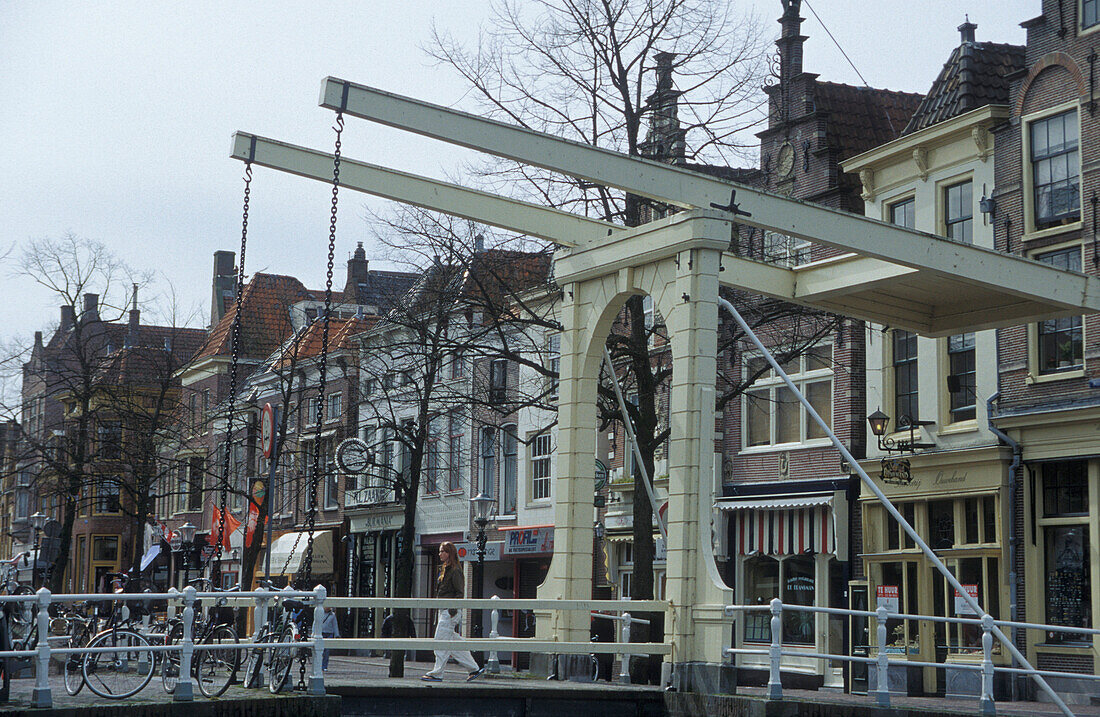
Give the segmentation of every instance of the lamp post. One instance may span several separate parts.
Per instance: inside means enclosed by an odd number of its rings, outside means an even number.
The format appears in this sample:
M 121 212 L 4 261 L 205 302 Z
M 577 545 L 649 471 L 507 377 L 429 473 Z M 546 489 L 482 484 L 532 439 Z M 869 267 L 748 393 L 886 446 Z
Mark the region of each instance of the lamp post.
M 33 539 L 33 545 L 34 559 L 32 573 L 32 588 L 37 590 L 38 586 L 39 561 L 40 545 L 40 535 L 43 528 L 48 519 L 48 517 L 40 511 L 28 517 L 34 532 Z
M 189 521 L 179 527 L 181 539 L 181 549 L 183 552 L 184 574 L 184 588 L 188 586 L 191 554 L 194 548 L 193 542 L 198 528 Z
M 475 598 L 479 599 L 484 597 L 483 585 L 484 581 L 484 561 L 486 550 L 486 527 L 488 523 L 490 510 L 495 503 L 495 499 L 482 493 L 470 500 L 474 513 L 474 523 L 478 531 L 477 536 L 477 560 L 474 580 Z M 483 631 L 482 627 L 484 614 L 483 610 L 478 609 L 478 618 L 473 625 L 474 637 L 482 637 Z

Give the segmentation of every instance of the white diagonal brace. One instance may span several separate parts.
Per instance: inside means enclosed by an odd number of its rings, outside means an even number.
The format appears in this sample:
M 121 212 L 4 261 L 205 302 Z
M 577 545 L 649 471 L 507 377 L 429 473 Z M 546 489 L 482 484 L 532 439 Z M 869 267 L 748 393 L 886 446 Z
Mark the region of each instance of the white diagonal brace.
M 606 237 L 608 233 L 621 231 L 623 227 L 566 212 L 499 196 L 342 157 L 340 179 L 341 185 L 353 190 L 457 216 L 522 234 L 548 240 L 562 246 L 570 246 Z M 233 138 L 232 158 L 244 161 L 252 160 L 254 164 L 325 182 L 332 182 L 333 155 L 328 153 L 238 131 Z
M 322 82 L 321 105 L 357 117 L 547 169 L 683 207 L 732 206 L 731 190 L 735 190 L 742 213 L 734 217 L 738 222 L 914 268 L 931 271 L 977 285 L 1004 279 L 1003 291 L 1030 298 L 1040 297 L 1054 304 L 1100 312 L 1100 283 L 1096 278 L 1043 266 L 1033 261 L 951 241 L 884 222 L 787 198 L 683 169 L 610 151 L 330 77 Z

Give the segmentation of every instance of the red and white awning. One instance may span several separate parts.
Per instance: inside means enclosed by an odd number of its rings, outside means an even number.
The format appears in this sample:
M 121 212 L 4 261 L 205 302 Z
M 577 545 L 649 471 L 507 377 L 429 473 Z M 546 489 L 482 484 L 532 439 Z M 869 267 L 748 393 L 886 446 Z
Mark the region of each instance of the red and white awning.
M 786 496 L 753 500 L 724 500 L 717 503 L 717 509 L 736 513 L 731 518 L 737 521 L 734 532 L 737 552 L 742 555 L 761 554 L 773 556 L 795 555 L 809 552 L 831 554 L 836 553 L 836 530 L 832 494 L 822 495 Z

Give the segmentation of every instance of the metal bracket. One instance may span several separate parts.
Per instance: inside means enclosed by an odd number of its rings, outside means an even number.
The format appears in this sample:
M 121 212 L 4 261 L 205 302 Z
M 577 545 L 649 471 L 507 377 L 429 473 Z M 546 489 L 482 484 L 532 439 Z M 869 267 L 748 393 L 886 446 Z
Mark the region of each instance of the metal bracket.
M 749 212 L 741 210 L 739 206 L 736 202 L 736 189 L 731 189 L 731 195 L 728 205 L 721 205 L 713 202 L 709 203 L 711 207 L 717 209 L 729 212 L 736 216 L 739 215 L 749 217 L 753 216 Z

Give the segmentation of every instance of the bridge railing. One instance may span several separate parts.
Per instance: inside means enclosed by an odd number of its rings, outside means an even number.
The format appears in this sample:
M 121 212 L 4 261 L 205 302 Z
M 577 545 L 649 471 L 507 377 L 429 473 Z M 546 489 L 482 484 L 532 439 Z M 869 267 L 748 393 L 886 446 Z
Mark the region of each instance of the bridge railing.
M 489 665 L 490 672 L 497 652 L 520 652 L 558 654 L 619 654 L 625 659 L 628 655 L 671 654 L 670 643 L 630 643 L 630 624 L 647 622 L 631 616 L 630 611 L 664 612 L 669 607 L 665 601 L 545 600 L 498 598 L 475 599 L 367 598 L 328 597 L 324 586 L 308 591 L 263 589 L 247 592 L 200 592 L 190 585 L 182 591 L 172 589 L 165 593 L 53 594 L 43 587 L 36 594 L 0 596 L 0 607 L 10 603 L 21 604 L 35 617 L 30 623 L 38 639 L 35 648 L 0 651 L 0 659 L 31 658 L 34 666 L 34 688 L 31 703 L 36 707 L 53 707 L 48 665 L 53 657 L 79 654 L 139 652 L 146 654 L 173 652 L 180 653 L 179 682 L 173 695 L 175 701 L 193 700 L 192 663 L 195 652 L 205 650 L 268 650 L 287 647 L 308 650 L 318 658 L 328 649 L 389 650 L 453 650 L 456 641 L 430 638 L 325 638 L 320 629 L 326 608 L 468 608 L 494 611 L 493 628 L 489 638 L 463 638 L 462 647 L 494 653 Z M 93 648 L 51 645 L 49 606 L 59 604 L 127 602 L 147 603 L 165 601 L 172 609 L 182 607 L 183 638 L 180 643 L 135 647 L 131 644 Z M 500 610 L 580 611 L 621 622 L 623 642 L 605 643 L 501 637 L 495 635 Z M 257 617 L 252 638 L 236 643 L 201 644 L 194 641 L 196 604 L 199 599 L 238 609 L 255 609 Z M 287 599 L 306 599 L 313 610 L 313 630 L 305 642 L 258 642 L 273 601 Z M 325 694 L 322 659 L 313 659 L 309 687 L 310 694 Z M 620 678 L 628 678 L 624 670 Z
M 753 605 L 728 605 L 724 609 L 726 615 L 764 612 L 770 614 L 770 645 L 761 648 L 739 647 L 726 649 L 726 654 L 734 658 L 738 655 L 768 656 L 768 678 L 765 696 L 770 700 L 782 700 L 781 663 L 783 656 L 874 665 L 876 669 L 876 689 L 871 691 L 878 706 L 890 707 L 889 668 L 893 666 L 942 668 L 949 665 L 953 669 L 979 672 L 981 676 L 979 706 L 980 714 L 993 716 L 996 712 L 993 684 L 994 673 L 1001 672 L 1009 674 L 1100 681 L 1100 675 L 1049 670 L 1027 669 L 994 663 L 994 627 L 1095 636 L 1100 634 L 1100 629 L 1061 626 L 995 619 L 987 613 L 975 618 L 938 616 L 893 612 L 882 606 L 874 611 L 786 604 L 776 597 L 769 604 Z M 933 662 L 905 659 L 892 659 L 888 647 L 887 621 L 900 619 L 975 626 L 981 629 L 981 664 L 962 662 Z M 875 621 L 876 634 L 876 657 L 811 651 L 784 646 L 782 642 L 783 611 L 797 611 L 830 615 L 866 617 Z M 1064 706 L 1063 712 L 1072 716 L 1072 711 Z

